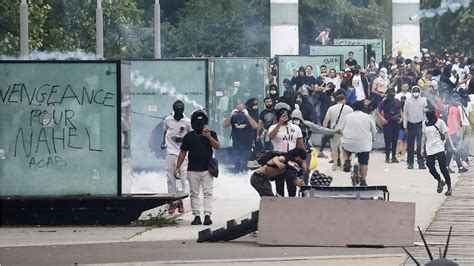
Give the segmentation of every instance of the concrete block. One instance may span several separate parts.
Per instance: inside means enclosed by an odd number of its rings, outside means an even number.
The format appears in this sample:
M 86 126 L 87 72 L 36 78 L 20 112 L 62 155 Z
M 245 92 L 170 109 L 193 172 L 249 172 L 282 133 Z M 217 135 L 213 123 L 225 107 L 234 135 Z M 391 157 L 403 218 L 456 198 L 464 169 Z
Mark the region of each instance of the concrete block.
M 369 200 L 321 198 L 297 198 L 265 197 L 261 199 L 258 230 L 258 243 L 265 245 L 298 246 L 409 246 L 414 244 L 415 212 L 415 203 L 407 202 L 393 202 Z

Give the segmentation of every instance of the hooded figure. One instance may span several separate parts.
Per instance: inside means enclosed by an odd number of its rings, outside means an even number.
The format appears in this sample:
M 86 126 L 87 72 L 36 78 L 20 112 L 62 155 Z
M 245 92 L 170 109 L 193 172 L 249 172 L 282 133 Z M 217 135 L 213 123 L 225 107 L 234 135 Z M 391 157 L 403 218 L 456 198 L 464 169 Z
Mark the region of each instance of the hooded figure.
M 279 102 L 279 98 L 280 96 L 278 87 L 274 84 L 270 84 L 269 87 L 269 92 L 268 90 L 269 95 L 271 98 L 274 104 L 278 103 Z
M 245 103 L 246 108 L 249 113 L 250 116 L 256 121 L 258 121 L 259 117 L 258 100 L 257 98 L 249 98 Z
M 179 100 L 178 100 L 173 103 L 173 108 L 174 114 L 173 116 L 176 121 L 177 121 L 181 120 L 184 116 L 184 108 L 185 106 L 183 102 Z
M 191 126 L 194 131 L 199 135 L 203 133 L 202 132 L 204 128 L 204 126 L 208 124 L 208 118 L 207 113 L 206 111 L 202 109 L 198 109 L 192 113 L 191 120 Z

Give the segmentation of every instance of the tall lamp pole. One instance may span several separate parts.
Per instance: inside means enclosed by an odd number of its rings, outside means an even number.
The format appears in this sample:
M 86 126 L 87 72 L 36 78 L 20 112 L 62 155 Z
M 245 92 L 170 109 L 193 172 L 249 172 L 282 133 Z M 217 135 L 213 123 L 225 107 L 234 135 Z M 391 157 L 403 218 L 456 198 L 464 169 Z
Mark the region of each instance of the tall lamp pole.
M 159 0 L 155 0 L 154 9 L 154 34 L 155 32 L 154 39 L 154 40 L 155 59 L 160 59 L 161 57 L 161 42 L 160 23 L 160 5 Z
M 96 55 L 97 59 L 103 59 L 104 57 L 103 44 L 103 13 L 102 6 L 101 4 L 102 0 L 97 0 L 96 17 Z
M 28 60 L 29 58 L 29 51 L 28 30 L 28 5 L 26 1 L 27 0 L 21 0 L 20 7 L 20 58 L 24 60 Z

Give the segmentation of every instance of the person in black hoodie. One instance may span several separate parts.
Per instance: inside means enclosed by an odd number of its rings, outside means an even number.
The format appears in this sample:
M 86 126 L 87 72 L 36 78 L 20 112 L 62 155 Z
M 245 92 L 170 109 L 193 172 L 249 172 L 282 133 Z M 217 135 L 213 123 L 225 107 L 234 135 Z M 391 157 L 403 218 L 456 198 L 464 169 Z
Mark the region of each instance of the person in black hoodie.
M 281 99 L 281 102 L 283 102 L 287 103 L 290 107 L 294 108 L 294 106 L 296 98 L 296 92 L 292 86 L 290 80 L 289 80 L 285 78 L 283 81 L 283 85 L 285 88 L 283 95 Z
M 303 83 L 303 78 L 305 75 L 305 68 L 302 66 L 300 66 L 298 70 L 297 76 L 293 76 L 290 82 L 291 87 L 292 86 L 295 86 L 295 91 L 297 91 L 302 87 Z
M 270 97 L 272 100 L 273 104 L 275 104 L 279 102 L 280 95 L 278 87 L 274 84 L 270 84 L 269 87 L 268 93 Z
M 383 123 L 383 129 L 385 144 L 385 163 L 399 163 L 396 157 L 396 154 L 398 138 L 400 128 L 400 124 L 403 120 L 402 108 L 401 103 L 398 99 L 395 99 L 395 89 L 393 88 L 388 89 L 386 98 L 382 100 L 378 107 L 377 111 L 377 115 Z M 392 154 L 392 158 L 390 162 L 390 152 Z
M 245 103 L 246 108 L 248 111 L 251 118 L 255 121 L 259 121 L 259 117 L 258 100 L 257 98 L 249 98 Z M 256 154 L 262 150 L 263 150 L 263 146 L 261 142 L 257 140 L 257 129 L 253 129 L 252 138 L 253 139 L 252 146 L 252 152 L 250 155 L 249 160 L 252 161 L 256 159 Z
M 232 152 L 234 160 L 235 167 L 234 169 L 235 173 L 239 173 L 247 171 L 247 164 L 251 151 L 252 144 L 255 139 L 253 136 L 254 129 L 257 129 L 258 124 L 252 117 L 249 112 L 246 108 L 244 104 L 238 104 L 236 108 L 231 113 L 229 117 L 225 118 L 222 123 L 222 127 L 225 128 L 232 127 L 231 135 L 232 141 Z
M 452 67 L 451 65 L 447 65 L 443 70 L 442 74 L 440 78 L 439 91 L 440 96 L 445 99 L 445 101 L 449 102 L 450 97 L 452 93 L 453 93 L 457 86 L 459 81 L 459 77 L 457 74 L 455 77 L 455 81 L 453 82 L 450 80 Z

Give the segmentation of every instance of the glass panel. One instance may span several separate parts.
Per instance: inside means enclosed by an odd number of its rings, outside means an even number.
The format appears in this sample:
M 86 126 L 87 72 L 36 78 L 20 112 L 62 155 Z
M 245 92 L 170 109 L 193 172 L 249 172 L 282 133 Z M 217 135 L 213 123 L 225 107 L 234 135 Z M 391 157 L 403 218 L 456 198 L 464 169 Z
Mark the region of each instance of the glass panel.
M 343 67 L 344 63 L 348 58 L 348 54 L 351 50 L 354 54 L 354 58 L 358 63 L 358 64 L 362 66 L 366 66 L 366 60 L 365 46 L 355 45 L 348 45 L 344 46 L 310 46 L 310 55 L 342 55 L 343 59 L 341 67 Z
M 133 171 L 144 170 L 164 169 L 164 151 L 160 147 L 163 137 L 163 127 L 162 120 L 166 116 L 172 113 L 172 104 L 179 99 L 185 102 L 185 114 L 189 117 L 194 110 L 201 106 L 206 106 L 207 74 L 207 60 L 180 60 L 172 61 L 161 60 L 157 61 L 131 61 L 131 90 L 130 94 L 131 108 L 131 166 Z
M 118 138 L 117 134 L 118 110 L 117 101 L 119 97 L 117 80 L 118 62 L 108 62 L 66 63 L 62 62 L 28 63 L 16 62 L 0 62 L 0 196 L 79 195 L 118 195 Z
M 286 78 L 291 80 L 294 68 L 297 71 L 300 66 L 312 65 L 313 69 L 313 73 L 316 78 L 320 75 L 319 69 L 321 65 L 326 65 L 328 69 L 335 68 L 338 72 L 340 69 L 342 56 L 338 55 L 328 55 L 326 56 L 278 56 L 277 61 L 279 68 L 279 75 L 278 73 L 279 81 L 279 88 L 283 88 L 283 80 Z M 281 94 L 283 89 L 280 89 Z
M 366 45 L 370 44 L 372 45 L 372 49 L 375 53 L 377 63 L 383 60 L 382 59 L 382 58 L 384 51 L 383 39 L 335 39 L 334 41 L 334 45 Z M 364 68 L 366 67 L 365 65 Z
M 266 88 L 268 82 L 267 78 L 268 60 L 261 58 L 215 58 L 210 60 L 211 69 L 210 96 L 209 103 L 211 119 L 210 128 L 215 130 L 222 146 L 229 146 L 230 134 L 231 128 L 224 129 L 221 125 L 224 118 L 228 116 L 238 103 L 244 103 L 249 99 L 254 97 L 259 100 L 259 110 L 262 110 L 263 106 L 262 101 L 265 96 Z

